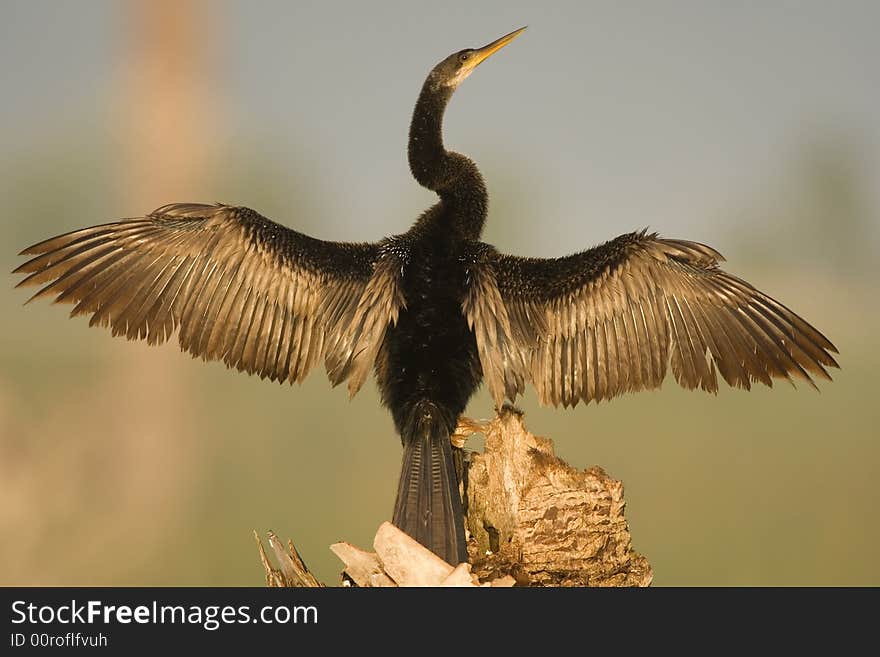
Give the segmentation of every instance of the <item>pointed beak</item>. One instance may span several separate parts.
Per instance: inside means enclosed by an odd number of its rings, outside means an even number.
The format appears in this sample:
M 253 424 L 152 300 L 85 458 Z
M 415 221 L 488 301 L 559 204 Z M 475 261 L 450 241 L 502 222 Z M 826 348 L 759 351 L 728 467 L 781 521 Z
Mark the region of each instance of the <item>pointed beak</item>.
M 474 51 L 473 54 L 466 64 L 468 71 L 472 70 L 483 61 L 502 48 L 507 45 L 522 33 L 527 27 L 522 27 L 496 40 L 485 46 Z

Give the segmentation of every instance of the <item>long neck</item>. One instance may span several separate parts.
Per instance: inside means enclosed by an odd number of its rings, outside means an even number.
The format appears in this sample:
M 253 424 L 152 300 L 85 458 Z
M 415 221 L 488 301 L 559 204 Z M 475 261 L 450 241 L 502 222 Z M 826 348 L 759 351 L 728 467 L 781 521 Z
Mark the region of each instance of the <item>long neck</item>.
M 416 104 L 410 129 L 408 151 L 410 168 L 417 181 L 424 187 L 436 192 L 450 208 L 457 225 L 453 227 L 466 238 L 477 239 L 481 233 L 488 209 L 488 197 L 484 181 L 475 164 L 468 158 L 458 153 L 446 151 L 442 137 L 442 122 L 445 109 L 454 89 L 441 85 L 434 85 L 429 78 L 423 87 Z

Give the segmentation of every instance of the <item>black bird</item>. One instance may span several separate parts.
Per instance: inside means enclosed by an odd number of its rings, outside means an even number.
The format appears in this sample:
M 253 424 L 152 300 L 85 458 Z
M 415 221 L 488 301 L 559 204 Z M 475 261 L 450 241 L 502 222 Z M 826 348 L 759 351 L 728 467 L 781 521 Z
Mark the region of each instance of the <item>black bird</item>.
M 46 240 L 21 252 L 35 257 L 14 271 L 29 274 L 19 285 L 43 284 L 35 296 L 76 304 L 70 315 L 91 314 L 90 325 L 108 326 L 113 334 L 160 344 L 176 331 L 183 351 L 279 382 L 300 381 L 322 360 L 333 385 L 346 381 L 353 396 L 374 368 L 383 403 L 389 408 L 405 448 L 393 522 L 452 564 L 467 560 L 461 502 L 450 438 L 469 399 L 484 379 L 496 403 L 515 399 L 531 381 L 541 402 L 566 407 L 660 386 L 669 366 L 681 386 L 717 392 L 719 374 L 731 386 L 748 389 L 755 381 L 771 386 L 773 378 L 830 379 L 825 367 L 836 367 L 834 344 L 784 305 L 717 267 L 723 257 L 709 246 L 641 231 L 623 235 L 597 247 L 556 260 L 507 256 L 479 240 L 487 214 L 488 195 L 474 161 L 444 148 L 441 129 L 444 110 L 454 91 L 476 66 L 520 35 L 523 27 L 482 48 L 457 51 L 435 66 L 425 81 L 414 110 L 409 137 L 409 163 L 415 179 L 440 197 L 406 233 L 372 243 L 337 243 L 318 240 L 276 224 L 249 208 L 189 203 L 168 204 L 144 217 L 91 227 Z

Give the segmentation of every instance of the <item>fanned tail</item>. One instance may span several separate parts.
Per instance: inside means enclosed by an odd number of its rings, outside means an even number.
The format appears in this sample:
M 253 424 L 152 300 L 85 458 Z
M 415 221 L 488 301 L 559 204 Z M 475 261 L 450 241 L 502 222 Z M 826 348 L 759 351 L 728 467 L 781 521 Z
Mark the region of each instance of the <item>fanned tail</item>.
M 415 405 L 402 431 L 404 450 L 400 479 L 393 519 L 394 524 L 452 565 L 468 561 L 464 531 L 464 519 L 450 437 L 454 425 L 437 406 L 430 402 L 421 402 Z

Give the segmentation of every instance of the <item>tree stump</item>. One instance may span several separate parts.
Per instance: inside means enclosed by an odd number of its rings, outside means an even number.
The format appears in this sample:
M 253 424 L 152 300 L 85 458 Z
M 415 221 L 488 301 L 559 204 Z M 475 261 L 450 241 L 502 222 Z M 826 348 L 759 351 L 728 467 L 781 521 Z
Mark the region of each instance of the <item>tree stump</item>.
M 521 412 L 506 404 L 491 422 L 481 425 L 467 420 L 452 438 L 461 442 L 462 436 L 478 431 L 486 436 L 484 453 L 468 452 L 462 486 L 467 518 L 470 563 L 453 567 L 386 522 L 380 527 L 373 544 L 376 552 L 367 552 L 344 542 L 330 547 L 344 563 L 343 585 L 370 586 L 511 586 L 648 586 L 654 576 L 646 558 L 633 550 L 624 511 L 623 485 L 596 466 L 579 472 L 554 455 L 552 441 L 534 435 L 526 429 Z M 269 586 L 321 586 L 309 572 L 291 541 L 286 549 L 271 531 L 268 538 L 280 567 L 273 567 L 257 536 L 261 559 Z
M 579 472 L 554 455 L 552 440 L 535 436 L 526 429 L 521 412 L 506 404 L 494 419 L 483 428 L 486 442 L 483 454 L 471 453 L 466 484 L 467 522 L 470 533 L 469 550 L 473 571 L 481 580 L 510 574 L 519 584 L 537 586 L 648 586 L 654 576 L 647 559 L 634 551 L 624 511 L 623 484 L 609 476 L 598 465 Z

